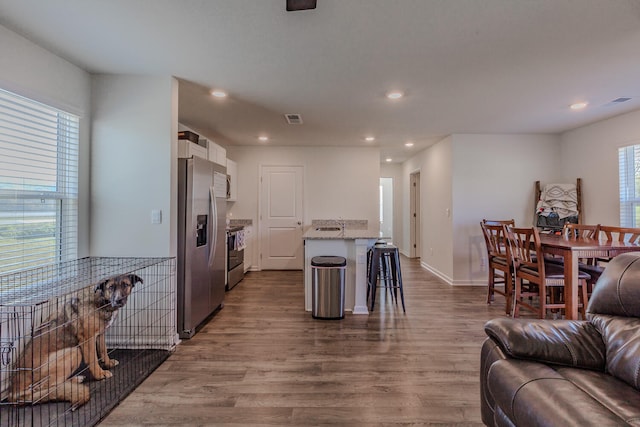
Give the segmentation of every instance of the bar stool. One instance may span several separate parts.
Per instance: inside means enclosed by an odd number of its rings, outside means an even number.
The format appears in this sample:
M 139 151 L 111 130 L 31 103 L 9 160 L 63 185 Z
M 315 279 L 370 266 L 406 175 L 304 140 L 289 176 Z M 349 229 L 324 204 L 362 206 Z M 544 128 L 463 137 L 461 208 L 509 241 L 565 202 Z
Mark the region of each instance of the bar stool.
M 391 294 L 397 305 L 397 292 L 399 289 L 403 310 L 406 313 L 402 283 L 402 278 L 400 266 L 399 251 L 396 246 L 388 244 L 377 244 L 368 251 L 368 276 L 367 299 L 370 300 L 370 311 L 374 310 L 376 293 L 378 287 L 382 287 L 391 290 Z

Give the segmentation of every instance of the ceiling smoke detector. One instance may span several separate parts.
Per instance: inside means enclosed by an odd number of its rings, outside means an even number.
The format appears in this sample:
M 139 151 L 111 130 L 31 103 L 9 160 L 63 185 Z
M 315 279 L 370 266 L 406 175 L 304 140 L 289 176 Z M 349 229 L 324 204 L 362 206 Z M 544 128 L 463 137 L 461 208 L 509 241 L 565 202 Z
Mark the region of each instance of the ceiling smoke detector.
M 286 0 L 286 11 L 295 11 L 315 9 L 316 7 L 316 0 Z
M 303 122 L 300 114 L 285 114 L 285 117 L 289 125 L 290 124 L 302 124 Z

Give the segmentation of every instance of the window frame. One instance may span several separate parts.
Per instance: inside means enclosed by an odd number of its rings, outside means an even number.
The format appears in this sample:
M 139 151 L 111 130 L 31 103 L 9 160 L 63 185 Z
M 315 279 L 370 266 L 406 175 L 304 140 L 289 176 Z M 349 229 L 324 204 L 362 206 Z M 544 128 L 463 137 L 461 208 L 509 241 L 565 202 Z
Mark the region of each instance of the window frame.
M 9 155 L 3 165 L 12 165 L 5 171 L 0 170 L 0 203 L 6 203 L 4 211 L 9 217 L 0 227 L 6 226 L 18 231 L 21 236 L 0 241 L 0 247 L 9 248 L 0 254 L 0 274 L 10 273 L 41 266 L 76 259 L 78 255 L 78 238 L 80 117 L 75 114 L 4 89 L 0 87 L 0 147 Z M 25 247 L 30 231 L 37 229 L 37 225 L 30 228 L 29 221 L 25 220 L 24 213 L 31 210 L 38 199 L 42 203 L 51 203 L 50 215 L 42 218 L 53 218 L 53 241 L 31 249 Z M 46 163 L 38 173 L 26 172 L 21 177 L 11 166 L 17 169 L 28 164 L 32 168 L 36 163 L 36 155 L 28 153 L 38 144 L 30 140 L 37 131 L 43 133 L 39 138 L 48 140 L 48 152 L 40 158 Z M 36 184 L 28 183 L 28 179 L 39 179 L 43 182 L 55 182 L 55 188 L 36 188 Z M 42 125 L 45 129 L 44 123 L 51 124 L 46 132 L 35 128 Z M 52 170 L 56 179 L 45 179 L 46 174 L 52 175 Z M 23 178 L 25 183 L 16 184 L 15 178 Z

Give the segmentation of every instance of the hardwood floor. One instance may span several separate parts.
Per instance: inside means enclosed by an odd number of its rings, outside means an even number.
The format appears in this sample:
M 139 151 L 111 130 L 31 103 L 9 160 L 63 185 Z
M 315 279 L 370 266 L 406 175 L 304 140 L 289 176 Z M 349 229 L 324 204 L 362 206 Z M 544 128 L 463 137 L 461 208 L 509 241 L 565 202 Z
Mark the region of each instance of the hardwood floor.
M 225 305 L 195 337 L 182 343 L 171 357 L 102 421 L 101 427 L 131 425 L 207 425 L 286 426 L 341 425 L 345 426 L 408 425 L 481 425 L 479 403 L 479 351 L 484 338 L 483 324 L 487 319 L 503 316 L 503 300 L 487 307 L 485 287 L 452 287 L 443 283 L 420 267 L 418 261 L 401 258 L 407 313 L 382 296 L 371 315 L 346 315 L 344 320 L 315 320 L 303 308 L 303 272 L 266 271 L 249 273 L 239 285 L 226 295 Z

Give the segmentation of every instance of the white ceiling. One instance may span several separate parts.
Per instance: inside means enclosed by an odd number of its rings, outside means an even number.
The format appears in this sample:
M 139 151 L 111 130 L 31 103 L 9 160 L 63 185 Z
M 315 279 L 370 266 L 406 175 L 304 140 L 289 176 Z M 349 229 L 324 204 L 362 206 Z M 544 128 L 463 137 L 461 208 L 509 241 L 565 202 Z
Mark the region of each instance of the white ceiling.
M 317 10 L 285 12 L 285 0 L 0 0 L 0 23 L 92 73 L 171 75 L 180 78 L 180 121 L 196 130 L 216 136 L 222 144 L 255 145 L 259 134 L 268 134 L 272 145 L 306 145 L 365 146 L 364 135 L 375 135 L 383 158 L 390 156 L 398 162 L 451 133 L 555 133 L 640 108 L 640 0 L 317 0 Z M 301 113 L 304 125 L 287 125 L 283 113 Z M 208 96 L 208 88 L 222 88 L 231 95 L 223 101 Z M 405 99 L 388 101 L 384 94 L 393 88 L 406 92 Z M 570 111 L 567 105 L 580 100 L 591 103 L 585 111 Z M 630 102 L 611 104 L 618 97 L 631 97 Z M 403 144 L 409 140 L 416 144 L 409 150 Z

